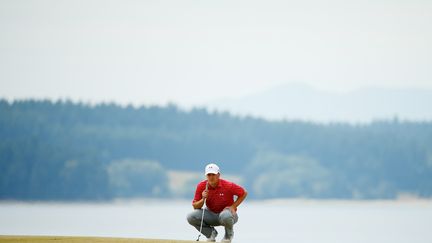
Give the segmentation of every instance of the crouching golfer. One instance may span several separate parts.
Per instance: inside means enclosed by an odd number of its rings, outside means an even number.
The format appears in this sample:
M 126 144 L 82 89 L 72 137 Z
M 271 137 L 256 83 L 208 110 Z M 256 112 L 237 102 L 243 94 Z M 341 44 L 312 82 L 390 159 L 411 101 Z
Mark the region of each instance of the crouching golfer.
M 195 210 L 188 215 L 187 219 L 190 224 L 207 237 L 207 241 L 215 242 L 218 233 L 215 228 L 215 226 L 225 226 L 225 235 L 222 242 L 231 242 L 234 234 L 233 225 L 238 221 L 237 208 L 247 196 L 247 191 L 240 186 L 232 182 L 220 178 L 220 172 L 219 167 L 215 164 L 208 164 L 205 169 L 205 173 L 207 180 L 200 182 L 197 186 L 192 205 Z M 206 204 L 207 208 L 203 210 L 204 203 Z M 234 202 L 234 196 L 237 196 L 236 200 Z

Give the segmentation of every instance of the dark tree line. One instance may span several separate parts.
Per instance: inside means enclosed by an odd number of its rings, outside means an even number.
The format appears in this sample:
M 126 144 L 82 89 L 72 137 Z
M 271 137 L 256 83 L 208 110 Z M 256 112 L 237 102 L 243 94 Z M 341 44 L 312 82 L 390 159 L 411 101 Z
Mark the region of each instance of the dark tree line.
M 113 197 L 152 196 L 169 196 L 166 169 L 201 171 L 206 162 L 217 162 L 225 172 L 243 175 L 245 186 L 255 198 L 284 197 L 353 198 L 394 198 L 400 193 L 408 193 L 424 197 L 432 196 L 432 122 L 416 122 L 400 121 L 396 119 L 357 125 L 338 123 L 327 125 L 300 121 L 288 121 L 272 122 L 251 117 L 237 117 L 225 112 L 210 112 L 205 109 L 196 109 L 186 112 L 173 105 L 161 106 L 124 107 L 114 104 L 91 105 L 66 101 L 44 101 L 28 100 L 9 102 L 0 99 L 0 198 L 7 199 L 41 200 L 50 199 L 108 199 Z

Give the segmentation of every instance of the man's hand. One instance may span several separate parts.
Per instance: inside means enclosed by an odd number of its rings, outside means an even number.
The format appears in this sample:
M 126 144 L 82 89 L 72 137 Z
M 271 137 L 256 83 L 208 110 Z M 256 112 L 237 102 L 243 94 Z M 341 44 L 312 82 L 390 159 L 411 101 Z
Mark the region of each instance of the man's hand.
M 236 210 L 237 208 L 242 202 L 246 197 L 247 196 L 247 192 L 246 190 L 242 196 L 237 198 L 235 202 L 230 206 L 226 208 L 229 208 L 232 214 L 234 215 L 236 214 Z
M 230 212 L 231 210 L 232 215 L 236 215 L 236 207 L 233 205 L 229 206 L 231 207 L 226 207 L 229 208 Z
M 204 190 L 202 193 L 202 198 L 204 199 L 208 197 L 208 190 Z

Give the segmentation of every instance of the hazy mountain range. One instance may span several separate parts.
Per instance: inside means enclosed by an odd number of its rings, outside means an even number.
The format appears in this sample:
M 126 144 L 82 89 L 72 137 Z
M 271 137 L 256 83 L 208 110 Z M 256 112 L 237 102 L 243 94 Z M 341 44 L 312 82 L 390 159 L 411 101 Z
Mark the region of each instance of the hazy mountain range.
M 348 92 L 331 92 L 319 90 L 306 85 L 292 84 L 273 88 L 263 92 L 239 98 L 231 99 L 223 99 L 210 102 L 209 107 L 212 109 L 223 110 L 227 110 L 235 114 L 256 116 L 274 120 L 286 119 L 291 120 L 301 120 L 323 122 L 349 122 L 353 123 L 396 118 L 403 120 L 428 121 L 432 120 L 432 90 L 416 88 L 404 89 L 377 88 L 375 87 L 360 89 Z

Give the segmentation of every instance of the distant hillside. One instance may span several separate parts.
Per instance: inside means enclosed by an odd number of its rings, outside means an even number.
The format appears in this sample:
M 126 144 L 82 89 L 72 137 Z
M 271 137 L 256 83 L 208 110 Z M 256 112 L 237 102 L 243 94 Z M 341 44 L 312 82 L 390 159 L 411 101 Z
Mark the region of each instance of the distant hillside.
M 379 119 L 391 119 L 395 117 L 402 119 L 417 121 L 432 121 L 432 90 L 414 89 L 396 89 L 374 88 L 366 88 L 344 93 L 334 93 L 318 90 L 305 85 L 284 85 L 259 93 L 236 99 L 230 99 L 218 100 L 210 103 L 208 106 L 214 109 L 227 110 L 236 114 L 246 115 L 247 114 L 274 120 L 289 119 L 289 120 L 296 119 L 310 121 L 363 123 Z
M 209 112 L 205 109 L 181 110 L 174 105 L 163 107 L 152 106 L 132 107 L 122 107 L 115 104 L 101 104 L 92 106 L 64 101 L 37 101 L 33 100 L 9 102 L 0 99 L 0 199 L 43 200 L 105 200 L 120 197 L 190 197 L 197 179 L 184 172 L 181 183 L 185 188 L 178 188 L 172 185 L 172 171 L 193 171 L 201 173 L 206 163 L 215 162 L 219 164 L 224 175 L 232 174 L 240 177 L 253 198 L 296 197 L 319 198 L 395 198 L 402 192 L 423 197 L 432 197 L 432 122 L 405 122 L 396 119 L 356 125 L 342 123 L 325 125 L 305 122 L 271 122 L 260 119 L 233 116 L 228 113 Z

